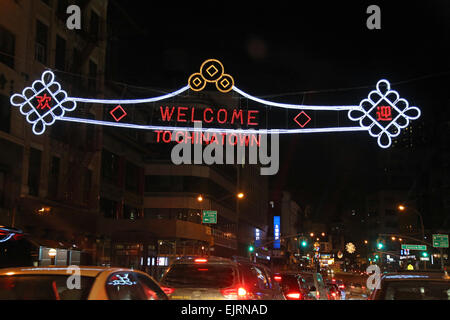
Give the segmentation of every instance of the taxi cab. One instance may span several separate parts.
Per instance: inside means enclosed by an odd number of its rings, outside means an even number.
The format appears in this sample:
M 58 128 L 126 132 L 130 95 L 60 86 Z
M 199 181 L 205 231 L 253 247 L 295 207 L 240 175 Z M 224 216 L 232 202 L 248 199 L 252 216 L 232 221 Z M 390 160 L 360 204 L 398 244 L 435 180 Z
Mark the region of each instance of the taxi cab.
M 88 266 L 51 266 L 47 267 L 23 267 L 0 269 L 0 300 L 167 300 L 168 298 L 154 279 L 145 273 L 132 269 Z

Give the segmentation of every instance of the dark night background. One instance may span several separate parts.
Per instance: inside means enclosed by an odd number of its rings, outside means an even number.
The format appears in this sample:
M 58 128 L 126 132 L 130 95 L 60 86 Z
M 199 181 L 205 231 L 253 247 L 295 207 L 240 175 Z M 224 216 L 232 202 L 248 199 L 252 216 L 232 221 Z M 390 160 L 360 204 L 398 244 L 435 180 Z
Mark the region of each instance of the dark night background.
M 432 145 L 435 134 L 434 128 L 443 121 L 448 121 L 450 78 L 449 19 L 450 1 L 381 1 L 288 2 L 211 2 L 203 4 L 168 2 L 112 0 L 110 6 L 112 44 L 108 63 L 117 67 L 106 71 L 108 79 L 136 86 L 171 91 L 185 85 L 190 74 L 196 71 L 205 59 L 214 58 L 222 61 L 227 72 L 234 76 L 236 86 L 255 96 L 267 97 L 274 101 L 311 104 L 358 104 L 382 77 L 388 79 L 405 99 L 422 109 L 424 144 Z M 281 137 L 280 172 L 271 179 L 271 190 L 290 190 L 300 205 L 313 204 L 316 217 L 337 215 L 344 201 L 356 199 L 375 189 L 383 169 L 377 162 L 380 153 L 391 152 L 379 148 L 375 140 L 366 133 L 340 133 L 334 134 L 290 135 Z M 371 3 L 381 7 L 381 30 L 370 30 L 366 28 L 367 8 Z M 416 185 L 432 163 L 416 163 L 417 171 L 412 173 Z M 431 147 L 423 152 L 433 152 Z

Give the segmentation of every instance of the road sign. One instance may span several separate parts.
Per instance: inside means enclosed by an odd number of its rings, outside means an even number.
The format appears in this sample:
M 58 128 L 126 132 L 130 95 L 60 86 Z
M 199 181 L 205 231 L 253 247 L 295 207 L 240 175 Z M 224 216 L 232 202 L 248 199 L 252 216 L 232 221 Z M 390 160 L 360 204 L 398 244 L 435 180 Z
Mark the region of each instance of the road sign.
M 203 212 L 202 219 L 202 223 L 211 224 L 216 224 L 217 222 L 217 211 L 208 210 L 204 210 Z
M 427 250 L 427 246 L 425 245 L 406 244 L 402 244 L 401 247 L 402 249 L 415 250 Z
M 440 248 L 448 248 L 449 246 L 449 240 L 448 235 L 440 234 L 433 234 L 433 247 Z

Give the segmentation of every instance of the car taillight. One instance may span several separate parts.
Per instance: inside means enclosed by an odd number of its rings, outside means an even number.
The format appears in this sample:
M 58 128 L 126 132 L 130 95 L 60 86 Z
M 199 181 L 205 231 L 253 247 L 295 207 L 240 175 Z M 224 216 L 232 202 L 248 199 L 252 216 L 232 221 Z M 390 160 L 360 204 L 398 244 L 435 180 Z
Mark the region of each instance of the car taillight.
M 336 293 L 334 291 L 332 294 L 333 297 L 336 297 Z
M 340 290 L 341 289 L 345 289 L 345 285 L 339 285 Z
M 301 295 L 300 293 L 292 292 L 291 293 L 287 293 L 286 296 L 287 299 L 299 300 L 301 299 Z
M 193 262 L 198 263 L 206 263 L 208 260 L 204 258 L 197 258 L 193 260 L 195 261 Z
M 275 275 L 274 278 L 275 281 L 280 282 L 281 282 L 282 278 L 280 275 Z
M 174 288 L 166 287 L 161 287 L 161 288 L 164 292 L 167 296 L 168 295 L 172 294 L 175 290 Z
M 221 292 L 223 296 L 227 299 L 232 299 L 234 300 L 239 299 L 237 300 L 246 299 L 248 295 L 248 294 L 246 289 L 242 287 L 237 287 L 239 288 L 232 288 L 222 289 Z

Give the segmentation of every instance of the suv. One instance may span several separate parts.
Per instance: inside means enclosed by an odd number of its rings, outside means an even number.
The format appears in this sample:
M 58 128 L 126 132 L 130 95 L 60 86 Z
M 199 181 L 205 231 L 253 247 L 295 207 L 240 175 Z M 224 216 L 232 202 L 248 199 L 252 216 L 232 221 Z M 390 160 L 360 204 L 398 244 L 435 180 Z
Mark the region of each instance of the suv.
M 269 269 L 265 266 L 253 263 L 248 260 L 241 260 L 241 261 L 218 257 L 184 257 L 175 261 L 168 269 L 161 279 L 160 284 L 167 295 L 174 300 L 282 300 L 284 297 L 277 282 L 273 280 L 273 277 Z

